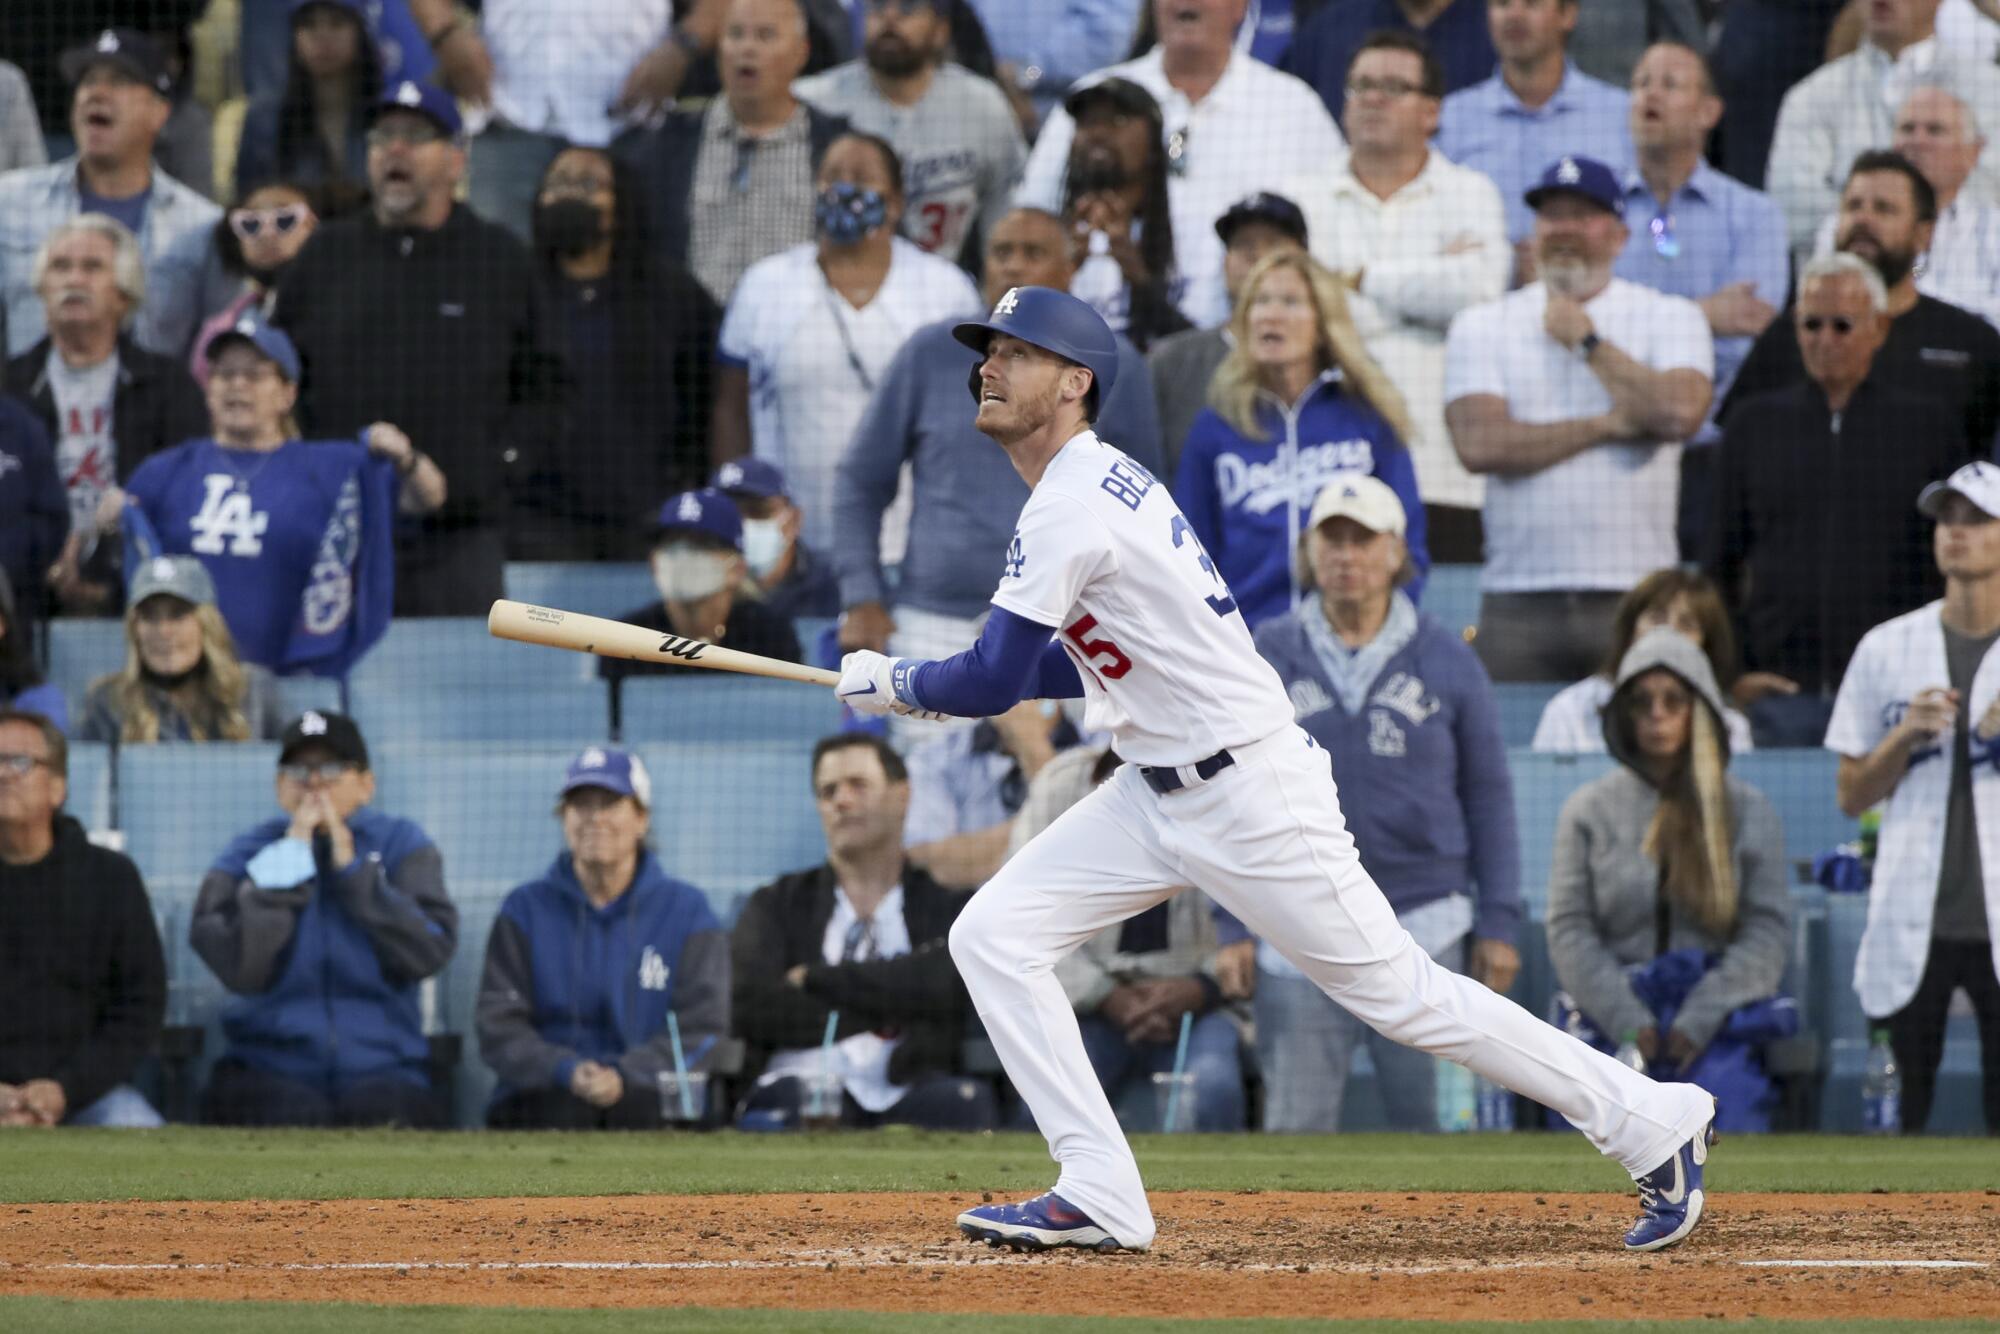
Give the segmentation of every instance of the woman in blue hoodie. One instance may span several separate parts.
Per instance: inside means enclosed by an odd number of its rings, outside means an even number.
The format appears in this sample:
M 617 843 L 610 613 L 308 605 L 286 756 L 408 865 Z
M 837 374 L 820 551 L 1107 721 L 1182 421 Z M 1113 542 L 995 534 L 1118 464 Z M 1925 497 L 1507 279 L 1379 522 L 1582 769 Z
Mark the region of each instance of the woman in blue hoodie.
M 701 891 L 667 875 L 646 843 L 652 794 L 649 774 L 636 754 L 594 745 L 570 764 L 557 808 L 567 846 L 541 877 L 510 893 L 490 934 L 476 1013 L 481 1054 L 501 1080 L 487 1114 L 494 1128 L 658 1129 L 661 1122 L 657 1077 L 676 1068 L 668 1015 L 676 1016 L 685 1065 L 707 1071 L 729 1026 L 729 941 Z
M 1349 315 L 1339 281 L 1302 251 L 1268 255 L 1247 275 L 1230 327 L 1234 345 L 1209 384 L 1209 407 L 1198 416 L 1184 445 L 1172 492 L 1252 627 L 1292 609 L 1304 593 L 1293 560 L 1313 499 L 1336 474 L 1377 476 L 1394 490 L 1410 518 L 1405 539 L 1416 575 L 1407 592 L 1414 602 L 1430 564 L 1414 465 L 1403 442 L 1412 433 L 1402 396 L 1367 351 Z
M 1256 646 L 1284 680 L 1299 724 L 1329 753 L 1347 823 L 1366 871 L 1385 891 L 1401 923 L 1434 958 L 1504 994 L 1520 966 L 1514 943 L 1520 919 L 1518 838 L 1510 783 L 1492 687 L 1477 658 L 1457 634 L 1417 611 L 1400 587 L 1411 573 L 1403 504 L 1388 486 L 1372 477 L 1338 477 L 1318 494 L 1297 552 L 1305 579 L 1318 594 L 1257 630 Z M 1264 1130 L 1338 1130 L 1345 1080 L 1354 1046 L 1367 1040 L 1391 1122 L 1399 1131 L 1437 1129 L 1433 1058 L 1369 1032 L 1269 947 L 1256 949 L 1255 1028 L 1266 1093 Z

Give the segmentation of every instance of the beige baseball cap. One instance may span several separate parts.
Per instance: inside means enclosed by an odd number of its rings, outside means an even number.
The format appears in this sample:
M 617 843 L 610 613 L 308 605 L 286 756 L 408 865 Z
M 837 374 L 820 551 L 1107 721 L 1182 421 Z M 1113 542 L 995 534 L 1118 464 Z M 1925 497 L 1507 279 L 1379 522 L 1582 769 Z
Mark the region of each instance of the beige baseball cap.
M 1375 532 L 1405 536 L 1407 517 L 1401 500 L 1387 484 L 1368 474 L 1353 473 L 1334 476 L 1319 492 L 1311 509 L 1308 528 L 1316 528 L 1333 517 L 1346 517 Z
M 2000 518 L 2000 466 L 1984 461 L 1975 461 L 1959 468 L 1945 480 L 1927 485 L 1920 494 L 1917 504 L 1920 512 L 1935 519 L 1948 493 L 1956 493 L 1963 496 L 1981 511 L 1992 517 Z

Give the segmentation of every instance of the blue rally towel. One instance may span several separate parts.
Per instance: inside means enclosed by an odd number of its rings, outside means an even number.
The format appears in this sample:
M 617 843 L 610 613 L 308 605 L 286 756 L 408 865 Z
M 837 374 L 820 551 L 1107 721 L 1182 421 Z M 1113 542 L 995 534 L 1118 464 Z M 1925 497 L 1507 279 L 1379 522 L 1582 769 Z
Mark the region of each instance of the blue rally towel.
M 302 671 L 325 677 L 344 677 L 356 661 L 382 637 L 390 623 L 394 593 L 394 529 L 398 480 L 393 465 L 370 456 L 342 484 L 321 539 L 285 655 L 283 672 Z

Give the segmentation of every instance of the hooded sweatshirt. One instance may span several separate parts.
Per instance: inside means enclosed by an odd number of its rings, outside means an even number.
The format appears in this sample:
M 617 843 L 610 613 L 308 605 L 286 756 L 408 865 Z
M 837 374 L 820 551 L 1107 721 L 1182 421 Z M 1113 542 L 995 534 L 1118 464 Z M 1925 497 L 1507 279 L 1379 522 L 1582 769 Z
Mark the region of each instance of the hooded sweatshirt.
M 1692 639 L 1662 626 L 1637 639 L 1622 661 L 1612 702 L 1605 712 L 1606 743 L 1620 767 L 1574 792 L 1558 819 L 1547 911 L 1550 954 L 1558 982 L 1602 1032 L 1616 1037 L 1654 1025 L 1652 1012 L 1633 989 L 1627 971 L 1673 949 L 1694 948 L 1717 957 L 1687 997 L 1672 1025 L 1700 1047 L 1706 1046 L 1733 1009 L 1776 993 L 1788 954 L 1790 901 L 1782 832 L 1775 810 L 1761 792 L 1730 775 L 1724 780 L 1739 898 L 1735 931 L 1729 938 L 1712 937 L 1676 906 L 1661 904 L 1661 867 L 1642 849 L 1661 797 L 1644 770 L 1629 727 L 1622 724 L 1635 681 L 1657 668 L 1672 672 L 1696 695 L 1695 707 L 1708 710 L 1727 753 L 1723 700 L 1706 657 Z

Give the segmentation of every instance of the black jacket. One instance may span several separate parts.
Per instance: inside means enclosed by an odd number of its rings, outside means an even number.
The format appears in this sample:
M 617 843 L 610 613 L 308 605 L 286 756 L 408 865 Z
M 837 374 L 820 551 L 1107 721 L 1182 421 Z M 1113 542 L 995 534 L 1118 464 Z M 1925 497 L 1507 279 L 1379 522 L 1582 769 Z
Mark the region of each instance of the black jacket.
M 122 484 L 144 459 L 185 441 L 209 436 L 211 425 L 205 398 L 184 363 L 143 349 L 124 333 L 117 341 L 119 372 L 114 395 L 112 433 L 117 449 L 117 477 Z M 55 401 L 46 371 L 53 349 L 50 339 L 45 337 L 7 365 L 6 390 L 27 401 L 47 431 L 52 445 L 61 438 Z
M 903 1038 L 890 1057 L 888 1075 L 897 1084 L 909 1084 L 918 1074 L 954 1072 L 971 1003 L 947 948 L 947 932 L 969 897 L 943 888 L 919 868 L 906 864 L 902 878 L 904 916 L 913 950 L 895 958 L 831 965 L 823 962 L 822 941 L 835 904 L 836 881 L 830 864 L 786 876 L 756 892 L 743 908 L 731 938 L 732 1018 L 735 1030 L 751 1050 L 746 1074 L 754 1078 L 774 1050 L 816 1047 L 821 1043 L 829 1011 L 839 1011 L 838 1039 L 890 1026 Z M 800 963 L 807 966 L 803 989 L 787 986 L 785 972 Z
M 58 814 L 53 851 L 39 862 L 22 867 L 0 863 L 0 1082 L 17 1084 L 38 1078 L 51 1078 L 63 1087 L 69 1110 L 78 1112 L 133 1075 L 136 1066 L 156 1043 L 166 1010 L 166 975 L 161 943 L 140 873 L 127 856 L 91 845 L 77 820 Z
M 803 655 L 792 621 L 757 600 L 738 596 L 730 612 L 725 633 L 712 641 L 716 646 L 790 662 L 803 661 Z M 610 657 L 598 657 L 598 677 L 617 682 L 634 676 L 713 677 L 713 673 L 676 664 L 647 662 Z M 619 620 L 664 634 L 675 634 L 664 604 L 657 601 L 623 614 Z
M 437 463 L 447 479 L 447 501 L 429 524 L 443 528 L 501 524 L 508 487 L 531 473 L 561 436 L 565 374 L 526 248 L 506 231 L 459 205 L 435 231 L 386 230 L 367 211 L 323 225 L 283 275 L 274 316 L 295 342 L 304 368 L 298 414 L 306 438 L 349 439 L 374 422 L 393 423 Z
M 1806 382 L 1750 399 L 1731 414 L 1719 449 L 1715 507 L 1703 563 L 1720 588 L 1736 622 L 1746 669 L 1782 673 L 1810 693 L 1832 694 L 1859 639 L 1873 626 L 1939 596 L 1943 585 L 1932 554 L 1931 523 L 1915 508 L 1920 489 L 1976 457 L 1941 404 L 1894 389 L 1873 375 L 1855 391 L 1844 413 L 1833 415 L 1816 383 Z
M 12 618 L 15 606 L 27 609 L 20 619 L 27 628 L 38 622 L 42 611 L 45 573 L 61 552 L 70 524 L 66 494 L 56 466 L 53 448 L 45 429 L 22 402 L 0 394 L 0 571 L 4 571 L 13 593 L 13 606 L 0 596 L 0 610 Z

